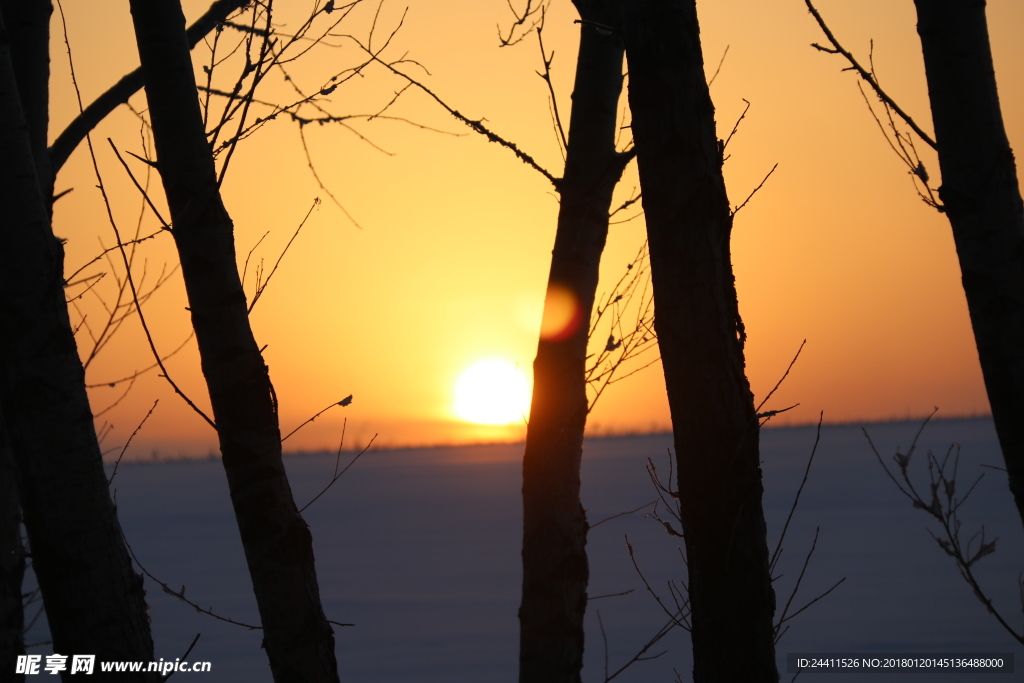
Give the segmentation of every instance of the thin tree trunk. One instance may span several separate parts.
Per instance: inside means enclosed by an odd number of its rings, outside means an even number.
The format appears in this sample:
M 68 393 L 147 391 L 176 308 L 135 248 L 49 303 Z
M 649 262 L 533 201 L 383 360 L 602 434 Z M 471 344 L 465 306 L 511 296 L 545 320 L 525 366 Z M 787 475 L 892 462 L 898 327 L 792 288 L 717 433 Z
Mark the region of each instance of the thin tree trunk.
M 585 615 L 589 569 L 585 547 L 588 525 L 580 500 L 580 473 L 584 430 L 588 410 L 585 369 L 589 322 L 596 292 L 600 260 L 607 235 L 612 192 L 629 157 L 615 151 L 617 107 L 621 91 L 623 50 L 620 38 L 586 23 L 582 24 L 564 176 L 559 183 L 560 206 L 545 307 L 559 306 L 569 291 L 578 309 L 572 318 L 577 326 L 540 340 L 534 367 L 534 387 L 523 466 L 523 499 L 524 511 L 522 600 L 520 610 L 520 683 L 578 683 L 583 662 Z M 583 20 L 607 25 L 613 19 L 611 0 L 575 0 Z
M 46 103 L 44 84 L 49 73 L 45 50 L 27 50 L 12 54 L 12 49 L 45 41 L 49 3 L 33 1 L 21 9 L 37 12 L 34 22 L 19 18 L 17 42 L 0 22 L 0 176 L 0 337 L 0 411 L 6 422 L 33 559 L 56 652 L 97 655 L 98 660 L 152 660 L 153 651 L 141 577 L 133 571 L 108 491 L 84 382 L 84 372 L 78 356 L 63 292 L 63 248 L 50 229 L 47 195 L 35 170 L 35 157 L 45 153 Z M 19 87 L 30 82 L 27 90 L 28 122 L 23 110 Z M 154 681 L 154 675 L 136 674 L 125 680 Z M 31 40 L 20 33 L 34 26 Z
M 268 371 L 252 333 L 235 256 L 232 223 L 220 196 L 211 150 L 204 131 L 180 3 L 175 0 L 132 0 L 131 5 L 160 171 L 169 206 L 187 294 L 233 505 L 264 630 L 264 644 L 276 683 L 334 681 L 338 679 L 333 633 L 321 606 L 310 531 L 296 509 L 283 464 L 276 399 Z
M 770 579 L 759 460 L 759 431 L 751 393 L 744 371 L 744 329 L 741 323 L 730 257 L 731 212 L 722 174 L 722 151 L 715 131 L 714 110 L 706 83 L 694 0 L 634 0 L 624 3 L 623 29 L 629 76 L 629 97 L 648 235 L 655 305 L 655 325 L 663 364 L 674 431 L 680 508 L 688 565 L 695 682 L 777 682 L 773 638 L 774 594 Z
M 1013 155 L 1005 132 L 997 91 L 983 0 L 916 0 L 919 34 L 921 39 L 942 178 L 939 194 L 952 227 L 982 371 L 1014 499 L 1024 523 L 1024 293 L 1024 214 Z
M 15 675 L 17 656 L 25 654 L 22 585 L 25 566 L 25 558 L 20 529 L 21 516 L 16 484 L 13 457 L 7 440 L 6 427 L 0 414 L 0 679 L 7 681 L 24 681 L 24 675 Z

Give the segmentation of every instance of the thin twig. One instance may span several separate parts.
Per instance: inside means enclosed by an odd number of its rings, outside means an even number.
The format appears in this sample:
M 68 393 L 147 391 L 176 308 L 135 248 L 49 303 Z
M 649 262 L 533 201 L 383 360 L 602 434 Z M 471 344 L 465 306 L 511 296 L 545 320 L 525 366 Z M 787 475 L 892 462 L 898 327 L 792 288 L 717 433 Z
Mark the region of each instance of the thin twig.
M 755 409 L 755 413 L 758 413 L 771 397 L 780 387 L 794 366 L 807 341 L 805 338 L 799 346 L 797 351 L 787 367 L 784 373 L 772 389 Z
M 198 641 L 202 633 L 197 633 L 195 637 L 190 644 L 182 656 L 177 659 L 181 660 L 186 660 L 188 656 Z M 176 672 L 173 670 L 163 677 L 163 681 L 167 681 Z
M 727 45 L 719 62 L 715 72 L 712 77 L 708 82 L 709 89 L 718 76 L 729 50 L 730 46 Z
M 769 563 L 769 573 L 773 572 L 776 564 L 781 555 L 783 544 L 790 522 L 797 507 L 801 494 L 805 487 L 812 464 L 820 441 L 821 429 L 823 421 L 823 410 L 819 415 L 819 421 L 817 427 L 815 441 L 806 465 L 802 480 L 796 493 L 782 531 Z
M 770 177 L 775 171 L 777 169 L 778 163 L 776 163 L 759 184 L 747 197 L 740 205 L 733 209 L 730 215 L 734 216 L 742 209 L 743 209 L 754 196 L 765 184 Z
M 247 311 L 250 314 L 265 290 L 285 255 L 314 210 L 320 203 L 320 198 L 314 198 L 314 202 L 288 242 L 282 251 L 267 277 L 257 289 Z
M 530 155 L 519 148 L 516 144 L 505 139 L 492 131 L 480 120 L 472 120 L 450 106 L 429 88 L 409 75 L 377 57 L 368 48 L 360 44 L 360 47 L 373 57 L 373 59 L 395 74 L 405 79 L 433 99 L 452 116 L 476 132 L 486 137 L 489 141 L 494 142 L 510 150 L 522 161 L 543 175 L 557 190 L 561 181 L 545 169 Z
M 617 677 L 636 662 L 656 659 L 667 653 L 667 650 L 655 655 L 649 656 L 644 656 L 648 650 L 668 634 L 671 630 L 677 626 L 675 620 L 669 620 L 641 648 L 635 655 L 612 674 L 608 675 L 606 666 L 604 683 L 608 683 Z
M 751 106 L 750 102 L 744 98 L 741 100 L 747 104 L 735 123 L 730 133 L 721 145 L 721 152 L 724 153 L 730 141 L 738 131 L 740 124 L 745 117 Z
M 109 222 L 113 230 L 126 270 L 126 275 L 138 312 L 140 321 L 152 353 L 165 378 L 177 394 L 183 398 L 187 404 L 215 430 L 217 430 L 216 423 L 190 399 L 171 378 L 158 351 L 142 310 L 138 303 L 139 299 L 138 292 L 134 282 L 130 263 L 119 232 L 98 166 L 90 135 L 86 138 L 99 188 L 103 197 L 107 212 Z M 120 158 L 115 147 L 115 154 Z M 112 147 L 114 143 L 108 139 Z
M 560 115 L 556 96 L 551 75 L 551 67 L 554 57 L 554 50 L 548 55 L 544 47 L 543 38 L 543 33 L 545 14 L 545 7 L 541 5 L 541 17 L 535 29 L 544 69 L 544 73 L 536 72 L 545 82 L 548 90 L 556 131 L 563 153 L 567 152 L 567 136 Z
M 313 163 L 305 137 L 304 133 L 304 129 L 300 124 L 299 133 L 302 146 L 307 162 L 309 168 L 319 186 L 331 199 L 334 203 L 357 228 L 362 230 L 362 227 L 327 187 L 320 177 Z
M 109 488 L 116 475 L 120 463 L 132 440 L 141 429 L 145 423 L 152 414 L 158 404 L 159 400 L 155 400 L 153 405 L 129 437 L 115 462 L 111 476 L 107 482 Z
M 617 518 L 635 513 L 657 503 L 657 500 L 652 500 L 632 510 L 618 513 L 603 519 L 593 524 L 589 525 L 589 531 L 604 523 Z
M 862 67 L 853 55 L 840 45 L 820 14 L 810 0 L 805 0 L 806 5 L 833 47 L 829 48 L 813 43 L 811 45 L 820 51 L 832 54 L 839 54 L 845 57 L 862 79 L 870 85 L 880 100 L 897 113 L 914 132 L 933 149 L 937 149 L 936 143 L 928 134 L 924 132 L 910 116 L 904 112 L 894 100 L 881 89 L 872 73 Z
M 347 465 L 338 472 L 336 460 L 335 473 L 330 482 L 314 497 L 299 510 L 300 514 L 328 491 L 353 464 L 365 453 L 371 448 L 373 442 L 376 438 L 377 434 L 374 435 L 363 449 L 357 453 Z M 340 462 L 341 448 L 339 445 L 338 456 Z M 342 439 L 342 445 L 344 440 L 344 433 Z
M 122 400 L 128 396 L 133 387 L 136 379 L 134 377 L 119 397 L 100 411 L 94 413 L 93 418 L 95 419 L 100 417 L 114 408 L 121 403 Z
M 955 444 L 950 447 L 941 462 L 929 450 L 926 455 L 929 474 L 930 499 L 926 500 L 917 491 L 908 474 L 909 465 L 923 429 L 935 414 L 937 408 L 923 421 L 906 455 L 898 451 L 893 457 L 900 472 L 906 488 L 899 482 L 885 464 L 866 431 L 870 447 L 887 475 L 911 502 L 914 508 L 921 509 L 941 524 L 944 537 L 938 537 L 928 528 L 928 532 L 946 554 L 953 558 L 963 579 L 971 588 L 975 596 L 998 622 L 1016 641 L 1024 645 L 1024 632 L 1019 632 L 1010 626 L 984 591 L 973 573 L 973 565 L 983 558 L 995 552 L 997 539 L 986 541 L 984 526 L 968 540 L 965 547 L 960 537 L 961 525 L 957 512 L 980 481 L 980 476 L 960 499 L 956 495 L 956 477 L 959 459 L 959 447 Z M 947 467 L 952 457 L 952 473 L 947 473 Z M 973 550 L 973 542 L 979 538 L 978 548 Z M 939 494 L 940 490 L 945 498 L 945 505 Z
M 635 592 L 635 589 L 629 589 L 618 593 L 607 594 L 596 596 L 588 596 L 587 600 L 590 601 L 607 598 L 614 597 L 621 597 Z
M 787 613 L 789 608 L 796 596 L 806 572 L 810 560 L 815 550 L 821 527 L 817 527 L 811 547 L 805 558 L 804 562 L 793 589 L 780 616 L 780 620 L 774 625 L 775 639 L 776 644 L 783 634 L 779 632 L 782 625 L 787 619 Z
M 204 608 L 191 600 L 185 597 L 185 587 L 183 584 L 180 591 L 176 591 L 167 584 L 156 577 L 145 568 L 138 559 L 133 550 L 126 536 L 122 532 L 122 536 L 132 558 L 139 570 L 149 578 L 161 586 L 163 592 L 173 596 L 184 602 L 192 607 L 198 612 L 202 613 L 224 622 L 247 628 L 251 630 L 262 630 L 262 626 L 250 624 L 238 621 L 228 617 L 224 617 L 217 614 L 210 609 Z
M 81 107 L 78 115 L 55 140 L 49 151 L 53 175 L 57 173 L 77 147 L 93 128 L 118 106 L 128 101 L 144 84 L 144 77 L 140 67 L 123 77 L 86 108 Z M 229 15 L 246 4 L 249 0 L 219 0 L 211 5 L 207 12 L 187 29 L 186 34 L 190 49 Z
M 139 317 L 151 349 L 167 380 L 179 395 L 201 416 L 216 430 L 216 424 L 184 394 L 167 374 L 156 348 L 139 304 L 139 295 L 132 276 L 131 265 L 113 215 L 112 209 L 100 171 L 90 135 L 86 134 L 85 138 L 87 142 L 95 176 L 103 199 L 109 221 L 114 231 L 118 248 L 126 268 L 126 276 L 138 311 Z M 65 23 L 64 29 L 65 43 L 68 56 L 72 81 L 76 94 L 80 112 L 83 111 L 80 89 L 78 85 Z M 59 0 L 58 7 L 63 22 L 65 18 Z
M 353 395 L 350 395 L 340 401 L 331 404 L 311 417 L 294 429 L 281 439 L 282 443 L 309 423 L 311 423 L 321 415 L 336 406 L 345 407 L 351 404 L 353 400 Z
M 86 388 L 111 387 L 126 381 L 133 381 L 140 376 L 153 369 L 160 366 L 156 363 L 135 372 L 130 375 L 115 380 L 86 384 Z M 166 361 L 182 350 L 195 334 L 194 328 L 183 342 L 172 351 L 162 357 L 162 360 Z
M 647 590 L 654 598 L 663 611 L 673 623 L 688 632 L 692 631 L 689 625 L 686 621 L 686 615 L 679 609 L 675 614 L 667 608 L 656 592 L 652 589 L 643 573 L 637 564 L 632 545 L 628 542 L 628 536 L 624 536 L 628 553 L 635 570 L 640 577 Z

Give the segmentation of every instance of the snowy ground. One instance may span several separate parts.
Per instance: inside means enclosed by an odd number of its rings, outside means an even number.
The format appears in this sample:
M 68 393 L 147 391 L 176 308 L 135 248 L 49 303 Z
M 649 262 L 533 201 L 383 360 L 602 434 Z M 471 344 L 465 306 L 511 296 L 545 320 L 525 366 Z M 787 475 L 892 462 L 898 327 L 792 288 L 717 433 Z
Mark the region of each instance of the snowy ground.
M 343 682 L 487 683 L 516 679 L 520 522 L 520 444 L 370 452 L 304 514 L 314 533 L 322 597 L 329 619 L 356 624 L 336 631 Z M 937 526 L 907 502 L 883 474 L 858 426 L 825 426 L 811 475 L 787 535 L 776 588 L 780 607 L 785 604 L 818 526 L 818 546 L 790 612 L 846 576 L 846 582 L 794 620 L 777 648 L 784 682 L 787 652 L 928 653 L 1022 653 L 977 600 L 925 529 Z M 220 614 L 254 624 L 258 619 L 219 461 L 121 465 L 114 484 L 121 522 L 138 558 L 150 572 Z M 668 600 L 667 580 L 684 576 L 676 541 L 642 511 L 602 523 L 590 534 L 591 596 L 635 591 L 589 602 L 585 682 L 604 682 L 605 649 L 596 613 L 604 623 L 610 672 L 629 659 L 667 619 L 636 574 L 624 547 L 626 533 L 649 583 Z M 987 538 L 999 537 L 998 552 L 977 564 L 978 574 L 1012 625 L 1023 626 L 1015 579 L 1024 566 L 1024 535 L 1001 472 L 979 466 L 1002 464 L 990 419 L 935 421 L 926 430 L 920 445 L 942 454 L 953 441 L 963 445 L 958 483 L 962 489 L 981 472 L 987 473 L 962 514 L 968 535 L 984 524 Z M 173 599 L 147 578 L 158 658 L 179 658 L 197 633 L 203 633 L 189 659 L 212 661 L 212 674 L 175 674 L 183 680 L 271 681 L 258 632 L 218 622 Z M 667 474 L 668 435 L 589 439 L 584 454 L 584 501 L 591 523 L 650 502 L 655 496 L 644 467 L 648 456 Z M 770 543 L 773 548 L 815 439 L 815 428 L 764 429 L 762 443 Z M 676 669 L 688 681 L 691 664 L 687 633 L 676 630 L 651 650 L 664 656 L 632 666 L 615 681 L 672 681 Z M 286 461 L 297 501 L 303 506 L 331 479 L 334 456 L 295 456 Z M 1014 674 L 805 674 L 799 681 L 1010 680 Z M 885 458 L 912 440 L 917 424 L 893 423 L 868 426 L 872 437 Z M 910 465 L 920 482 L 927 477 L 922 457 Z M 32 650 L 49 655 L 48 645 Z

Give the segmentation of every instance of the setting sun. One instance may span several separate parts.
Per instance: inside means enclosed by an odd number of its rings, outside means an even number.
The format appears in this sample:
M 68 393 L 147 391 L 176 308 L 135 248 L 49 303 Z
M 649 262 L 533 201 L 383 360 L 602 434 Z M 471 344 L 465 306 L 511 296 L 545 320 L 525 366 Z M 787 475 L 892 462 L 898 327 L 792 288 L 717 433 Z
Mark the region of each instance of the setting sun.
M 497 360 L 486 360 L 474 364 L 462 373 L 455 387 L 455 412 L 458 417 L 474 423 L 499 425 L 513 423 L 523 420 L 529 409 L 529 388 L 526 379 L 520 371 L 510 363 Z

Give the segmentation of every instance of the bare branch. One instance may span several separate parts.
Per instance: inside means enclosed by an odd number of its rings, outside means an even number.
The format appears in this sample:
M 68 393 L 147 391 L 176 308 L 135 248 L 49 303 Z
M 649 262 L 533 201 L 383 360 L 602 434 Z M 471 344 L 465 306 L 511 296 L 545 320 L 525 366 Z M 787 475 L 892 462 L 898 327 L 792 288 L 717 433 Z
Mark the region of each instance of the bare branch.
M 177 394 L 183 398 L 189 406 L 213 428 L 217 429 L 215 422 L 188 397 L 172 379 L 163 363 L 162 357 L 156 349 L 155 343 L 139 303 L 139 295 L 132 273 L 131 265 L 117 226 L 90 138 L 86 136 L 87 141 L 97 182 L 103 198 L 109 222 L 114 232 L 119 251 L 126 269 L 126 278 L 131 290 L 140 321 L 152 353 L 165 378 Z M 124 165 L 112 141 L 108 139 L 115 153 Z
M 721 70 L 723 64 L 728 53 L 730 47 L 731 46 L 727 45 L 712 77 L 708 82 L 709 89 L 718 76 Z
M 308 166 L 319 186 L 332 200 L 335 204 L 356 227 L 361 230 L 363 228 L 346 209 L 328 188 L 324 184 L 316 170 L 311 158 L 302 127 L 300 126 L 299 131 L 303 149 L 305 154 Z
M 363 449 L 358 452 L 346 466 L 339 471 L 338 468 L 344 440 L 344 426 L 343 428 L 342 439 L 338 449 L 335 472 L 330 482 L 315 496 L 299 510 L 299 515 L 303 512 L 330 489 L 351 466 L 364 454 L 371 448 L 373 442 L 376 438 L 377 434 L 374 435 Z
M 1024 631 L 1019 632 L 1009 625 L 984 590 L 973 573 L 973 566 L 980 560 L 996 551 L 996 539 L 987 542 L 984 526 L 964 544 L 960 536 L 961 526 L 958 511 L 982 477 L 975 481 L 962 498 L 956 495 L 956 480 L 960 450 L 956 443 L 950 447 L 941 462 L 930 451 L 925 455 L 929 474 L 929 498 L 924 498 L 918 493 L 908 475 L 908 468 L 918 440 L 924 428 L 934 415 L 935 411 L 923 421 L 906 455 L 897 451 L 894 458 L 906 487 L 900 484 L 885 465 L 868 435 L 869 443 L 876 457 L 889 477 L 912 503 L 913 507 L 924 511 L 940 523 L 943 535 L 938 536 L 929 529 L 929 533 L 945 554 L 953 558 L 962 577 L 985 608 L 1017 642 L 1024 644 Z M 947 470 L 951 464 L 952 471 Z
M 115 462 L 113 470 L 111 475 L 107 482 L 108 486 L 110 486 L 116 476 L 117 470 L 120 463 L 131 442 L 138 432 L 141 430 L 145 423 L 152 414 L 158 404 L 159 400 L 155 400 L 153 405 L 129 437 Z
M 189 605 L 198 612 L 202 613 L 224 622 L 247 628 L 250 630 L 262 630 L 261 626 L 241 622 L 228 617 L 224 617 L 212 611 L 212 608 L 205 608 L 185 597 L 185 592 L 186 588 L 184 584 L 179 591 L 175 590 L 148 571 L 139 561 L 126 537 L 122 534 L 125 544 L 132 558 L 139 570 L 149 578 L 161 586 L 163 592 L 175 597 Z
M 539 13 L 542 14 L 549 0 L 540 0 L 537 5 L 533 5 L 533 0 L 528 0 L 522 14 L 516 12 L 510 0 L 506 0 L 509 8 L 515 18 L 515 20 L 508 30 L 507 35 L 503 34 L 499 25 L 498 30 L 499 47 L 506 47 L 514 45 L 522 41 L 537 25 L 543 19 L 537 20 L 527 27 L 527 23 Z M 516 34 L 518 29 L 522 29 L 517 37 Z
M 350 405 L 353 400 L 353 396 L 350 395 L 340 401 L 331 404 L 311 417 L 294 429 L 281 439 L 282 443 L 308 424 L 312 423 L 321 415 L 336 406 L 344 407 Z
M 594 394 L 588 404 L 588 412 L 592 410 L 607 387 L 632 375 L 660 360 L 660 355 L 624 374 L 619 374 L 629 362 L 651 352 L 657 352 L 656 336 L 653 326 L 653 295 L 650 289 L 650 283 L 647 247 L 646 241 L 638 251 L 632 262 L 627 264 L 625 272 L 609 293 L 598 298 L 593 313 L 588 333 L 588 339 L 607 339 L 598 351 L 588 356 L 585 374 L 588 390 Z M 607 315 L 608 327 L 598 336 L 598 330 Z M 636 302 L 635 315 L 626 320 L 635 298 Z
M 143 87 L 144 78 L 140 67 L 125 76 L 86 108 L 82 109 L 79 114 L 56 139 L 50 149 L 50 160 L 54 176 L 59 171 L 74 150 L 99 122 Z M 210 7 L 207 12 L 189 27 L 186 33 L 190 48 L 194 48 L 196 44 L 234 12 L 247 4 L 250 0 L 217 0 Z
M 607 669 L 607 661 L 605 668 L 605 679 L 604 683 L 608 683 L 624 672 L 627 668 L 640 661 L 656 659 L 664 655 L 667 651 L 651 656 L 645 656 L 649 649 L 652 647 L 678 625 L 674 619 L 670 619 L 647 641 L 635 655 L 612 674 L 608 676 Z M 607 658 L 607 644 L 606 647 L 606 660 Z
M 746 105 L 743 111 L 738 118 L 733 127 L 730 133 L 721 144 L 721 153 L 724 153 L 730 141 L 738 131 L 740 124 L 745 117 L 751 106 L 750 102 L 744 98 L 741 100 L 746 103 Z
M 689 632 L 692 631 L 688 622 L 689 610 L 688 603 L 684 604 L 685 611 L 680 609 L 674 612 L 668 609 L 656 592 L 654 592 L 643 573 L 637 564 L 632 545 L 628 542 L 628 535 L 625 539 L 627 550 L 635 570 L 640 577 L 647 590 L 654 598 L 657 603 L 673 624 Z
M 805 0 L 806 5 L 827 38 L 833 47 L 829 48 L 813 43 L 812 46 L 823 52 L 842 55 L 863 80 L 868 83 L 879 98 L 885 105 L 895 111 L 916 134 L 933 149 L 937 148 L 935 141 L 917 125 L 915 121 L 899 107 L 897 103 L 881 89 L 872 71 L 866 70 L 851 53 L 840 45 L 820 14 L 810 0 Z
M 761 409 L 782 384 L 794 366 L 807 341 L 805 338 L 801 343 L 798 349 L 783 375 L 772 389 L 755 409 L 755 413 L 760 412 Z
M 513 142 L 508 141 L 492 131 L 480 120 L 472 120 L 450 106 L 429 88 L 411 76 L 379 58 L 366 47 L 360 44 L 361 48 L 374 58 L 372 59 L 379 63 L 392 72 L 415 86 L 434 100 L 452 116 L 476 132 L 486 137 L 489 141 L 494 142 L 512 151 L 518 158 L 529 166 L 543 175 L 558 190 L 560 180 L 538 164 L 530 155 L 523 151 Z
M 288 250 L 309 218 L 313 211 L 320 203 L 320 198 L 315 198 L 311 207 L 282 251 L 267 277 L 257 288 L 252 301 L 246 311 L 250 314 L 265 290 Z
M 642 193 L 636 193 L 634 187 L 634 192 L 629 199 L 624 202 L 618 207 L 609 213 L 609 219 L 618 213 L 625 210 L 642 199 Z
M 161 366 L 157 363 L 153 363 L 145 368 L 135 372 L 130 375 L 114 380 L 89 384 L 86 384 L 86 388 L 113 387 L 126 381 L 132 381 L 143 374 Z M 161 357 L 160 360 L 165 361 L 172 357 L 185 347 L 186 344 L 192 339 L 195 334 L 193 329 L 183 342 L 171 352 Z
M 802 568 L 792 591 L 781 614 L 780 619 L 775 625 L 775 643 L 777 644 L 784 632 L 780 634 L 780 629 L 783 623 L 788 620 L 787 615 L 788 610 L 798 592 L 801 582 L 804 577 L 810 560 L 815 550 L 820 530 L 820 526 L 816 531 L 811 547 L 805 558 Z
M 819 421 L 817 427 L 815 441 L 805 469 L 803 477 L 795 496 L 775 549 L 770 560 L 769 567 L 769 573 L 772 573 L 781 555 L 783 544 L 789 525 L 807 481 L 810 469 L 820 441 L 821 429 L 823 418 L 823 410 L 819 415 Z
M 764 185 L 777 168 L 778 164 L 777 162 L 763 179 L 759 185 L 752 191 L 744 201 L 731 212 L 730 216 L 735 216 L 738 212 L 740 210 L 746 206 L 747 204 L 753 197 Z
M 591 530 L 610 520 L 635 513 L 657 503 L 657 500 L 652 500 L 632 510 L 619 513 L 605 518 L 593 524 L 589 524 L 589 530 Z
M 544 47 L 543 38 L 543 33 L 545 14 L 545 7 L 541 5 L 541 18 L 535 29 L 544 69 L 543 73 L 536 72 L 546 83 L 557 136 L 564 154 L 567 150 L 567 136 L 559 113 L 558 104 L 551 76 L 551 67 L 554 57 L 554 50 L 549 56 Z

